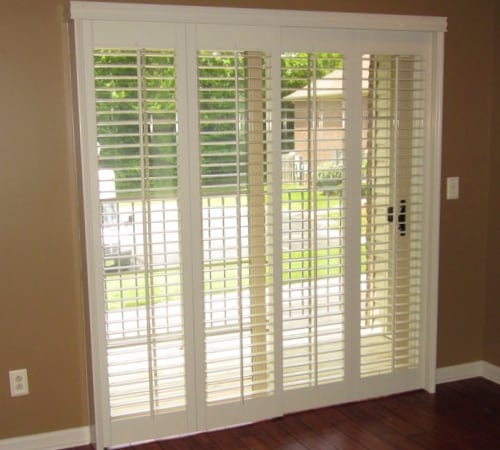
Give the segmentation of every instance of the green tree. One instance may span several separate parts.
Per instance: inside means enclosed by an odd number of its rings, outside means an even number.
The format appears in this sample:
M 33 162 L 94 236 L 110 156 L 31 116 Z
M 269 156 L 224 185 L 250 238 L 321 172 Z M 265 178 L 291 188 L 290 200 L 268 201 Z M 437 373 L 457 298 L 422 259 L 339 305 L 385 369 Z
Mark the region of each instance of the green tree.
M 123 196 L 135 196 L 143 186 L 159 195 L 170 195 L 176 189 L 177 167 L 175 67 L 174 51 L 99 49 L 94 53 L 98 143 L 100 150 L 99 161 L 100 167 L 115 169 L 117 190 Z M 235 186 L 237 183 L 244 184 L 246 173 L 246 156 L 241 144 L 236 152 L 235 145 L 245 141 L 246 130 L 247 101 L 245 52 L 223 51 L 200 51 L 198 57 L 198 84 L 201 157 L 201 168 L 204 184 Z M 284 53 L 281 60 L 282 98 L 298 89 L 303 88 L 341 66 L 342 60 L 336 53 Z M 262 53 L 262 78 L 263 88 L 270 78 L 266 55 Z M 293 130 L 284 128 L 284 136 L 291 143 Z M 292 111 L 291 105 L 284 105 L 288 111 Z M 293 121 L 287 121 L 289 127 Z
M 141 189 L 141 183 L 147 182 L 150 191 L 161 191 L 175 187 L 177 170 L 176 139 L 175 69 L 173 51 L 153 51 L 101 49 L 94 52 L 94 73 L 96 93 L 97 128 L 100 167 L 115 169 L 117 191 L 132 196 Z

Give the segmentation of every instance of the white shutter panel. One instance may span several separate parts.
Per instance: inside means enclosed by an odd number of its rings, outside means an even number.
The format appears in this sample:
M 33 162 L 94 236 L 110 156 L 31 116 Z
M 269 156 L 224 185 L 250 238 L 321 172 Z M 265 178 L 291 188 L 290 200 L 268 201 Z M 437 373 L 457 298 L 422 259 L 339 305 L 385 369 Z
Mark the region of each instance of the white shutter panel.
M 268 397 L 275 392 L 274 366 L 274 326 L 272 292 L 271 197 L 269 193 L 270 163 L 268 135 L 270 115 L 268 109 L 270 94 L 268 79 L 269 57 L 261 52 L 222 51 L 202 51 L 198 52 L 199 121 L 202 221 L 204 335 L 206 381 L 205 392 L 207 405 L 240 404 L 259 397 Z M 234 415 L 225 423 L 234 423 L 237 419 Z M 268 416 L 262 410 L 259 417 Z
M 366 55 L 363 62 L 364 111 L 363 192 L 362 256 L 361 351 L 361 377 L 379 375 L 417 367 L 419 359 L 419 345 L 423 212 L 424 112 L 422 60 L 415 56 L 383 55 Z
M 317 53 L 284 53 L 282 57 L 282 158 L 283 186 L 282 198 L 283 234 L 283 307 L 283 390 L 313 387 L 342 380 L 344 376 L 344 206 L 344 155 L 345 151 L 344 114 L 343 60 L 339 54 Z M 304 69 L 300 70 L 296 67 L 299 60 Z
M 106 342 L 110 411 L 110 417 L 117 418 L 139 415 L 153 416 L 160 411 L 173 411 L 185 409 L 186 403 L 183 320 L 177 191 L 176 114 L 174 56 L 172 51 L 121 49 L 97 49 L 94 53 L 94 63 L 99 175 L 99 195 L 101 206 L 101 235 L 103 258 L 104 299 L 106 314 Z

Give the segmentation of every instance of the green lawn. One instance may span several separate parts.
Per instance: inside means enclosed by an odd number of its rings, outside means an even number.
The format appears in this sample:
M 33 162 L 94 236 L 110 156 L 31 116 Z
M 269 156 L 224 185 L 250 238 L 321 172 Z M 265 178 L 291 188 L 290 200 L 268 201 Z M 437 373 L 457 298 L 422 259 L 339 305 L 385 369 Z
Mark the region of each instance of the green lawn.
M 166 302 L 180 300 L 181 292 L 181 275 L 179 266 L 171 266 L 148 273 L 143 270 L 123 272 L 107 272 L 105 278 L 106 306 L 108 310 L 145 306 L 147 297 L 154 303 Z M 283 252 L 282 257 L 282 283 L 290 283 L 313 279 L 336 277 L 340 276 L 342 264 L 342 249 L 337 247 L 325 249 Z M 283 186 L 282 197 L 283 210 L 294 211 L 307 211 L 314 208 L 317 217 L 336 219 L 341 216 L 341 198 L 334 196 L 326 196 L 320 193 L 313 195 L 296 184 Z M 249 276 L 248 261 L 231 261 L 225 260 L 205 267 L 204 290 L 215 295 L 227 291 L 249 288 Z M 236 195 L 203 198 L 203 207 L 236 206 Z M 247 202 L 244 195 L 240 201 Z

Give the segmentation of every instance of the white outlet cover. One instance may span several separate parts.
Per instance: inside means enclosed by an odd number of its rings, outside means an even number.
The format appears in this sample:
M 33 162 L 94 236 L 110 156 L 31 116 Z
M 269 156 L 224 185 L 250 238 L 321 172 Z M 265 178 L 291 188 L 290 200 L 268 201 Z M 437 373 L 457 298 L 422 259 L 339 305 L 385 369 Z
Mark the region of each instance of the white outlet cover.
M 11 396 L 14 397 L 21 396 L 29 394 L 29 389 L 28 380 L 27 369 L 19 369 L 17 370 L 13 370 L 9 371 L 10 388 Z

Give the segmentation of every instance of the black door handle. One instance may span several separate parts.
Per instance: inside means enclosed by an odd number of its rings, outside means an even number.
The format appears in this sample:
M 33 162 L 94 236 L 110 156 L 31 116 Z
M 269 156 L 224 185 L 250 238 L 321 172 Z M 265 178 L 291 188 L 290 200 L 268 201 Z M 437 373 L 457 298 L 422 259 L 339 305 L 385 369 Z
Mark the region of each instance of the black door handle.
M 394 220 L 394 208 L 395 207 L 391 206 L 387 208 L 387 219 L 389 223 L 392 223 Z
M 406 234 L 406 202 L 405 200 L 401 200 L 400 202 L 398 218 L 398 229 L 400 233 L 400 236 L 405 236 Z

